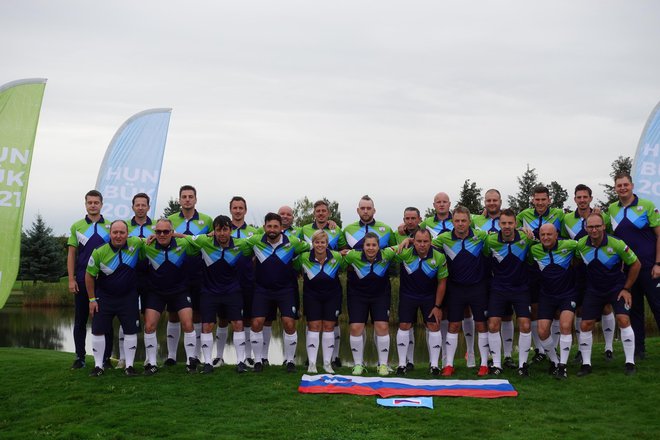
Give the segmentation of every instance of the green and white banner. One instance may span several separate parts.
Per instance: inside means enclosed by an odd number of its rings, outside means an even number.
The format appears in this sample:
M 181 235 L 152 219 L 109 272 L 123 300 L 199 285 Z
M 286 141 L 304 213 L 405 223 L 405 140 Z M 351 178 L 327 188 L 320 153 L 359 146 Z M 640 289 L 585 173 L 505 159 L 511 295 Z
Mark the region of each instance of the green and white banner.
M 4 306 L 18 274 L 20 259 L 20 246 L 24 208 L 33 150 L 46 79 L 26 79 L 11 82 L 0 87 L 0 309 Z

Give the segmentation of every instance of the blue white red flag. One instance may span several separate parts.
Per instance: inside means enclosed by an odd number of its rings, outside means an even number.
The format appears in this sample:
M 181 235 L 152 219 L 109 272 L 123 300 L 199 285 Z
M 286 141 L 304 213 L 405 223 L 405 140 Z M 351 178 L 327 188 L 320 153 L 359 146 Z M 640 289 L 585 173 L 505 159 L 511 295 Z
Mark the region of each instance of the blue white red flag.
M 430 397 L 400 397 L 396 398 L 381 398 L 377 399 L 377 404 L 381 406 L 388 407 L 417 407 L 433 409 L 433 399 Z
M 302 393 L 320 393 L 366 395 L 377 395 L 384 398 L 398 396 L 414 397 L 419 396 L 443 396 L 489 398 L 510 397 L 515 397 L 518 393 L 507 380 L 494 379 L 482 380 L 427 380 L 419 379 L 368 377 L 333 375 L 303 375 L 298 391 Z
M 639 141 L 635 156 L 633 162 L 631 172 L 632 179 L 635 185 L 634 192 L 640 197 L 650 200 L 654 203 L 656 208 L 660 208 L 660 102 L 652 112 L 647 121 Z

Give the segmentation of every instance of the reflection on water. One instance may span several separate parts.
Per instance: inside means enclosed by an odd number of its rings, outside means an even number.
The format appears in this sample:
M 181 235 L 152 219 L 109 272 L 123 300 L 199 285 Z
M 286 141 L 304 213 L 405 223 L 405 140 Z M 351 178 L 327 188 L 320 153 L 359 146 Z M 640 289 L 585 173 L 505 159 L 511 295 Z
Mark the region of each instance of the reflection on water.
M 7 307 L 0 310 L 0 347 L 21 347 L 49 349 L 74 353 L 73 331 L 73 308 L 23 308 Z M 269 355 L 269 360 L 274 366 L 283 363 L 282 346 L 282 329 L 279 323 L 274 323 Z M 415 328 L 415 364 L 428 365 L 425 329 L 419 325 Z M 348 366 L 353 362 L 348 340 L 349 336 L 348 324 L 344 322 L 341 326 L 341 336 L 340 357 Z M 377 353 L 373 337 L 373 329 L 369 326 L 367 332 L 367 343 L 365 347 L 365 361 L 369 364 L 377 364 Z M 158 354 L 160 362 L 167 357 L 166 336 L 166 320 L 163 316 L 157 330 L 159 347 Z M 306 351 L 304 342 L 305 326 L 304 321 L 299 321 L 297 327 L 299 342 L 296 354 L 296 361 L 301 364 L 306 361 Z M 236 364 L 235 349 L 231 343 L 231 329 L 223 358 L 228 364 Z M 396 327 L 392 326 L 390 332 L 391 337 L 390 364 L 396 364 Z M 141 333 L 136 358 L 140 363 L 144 358 L 144 347 Z M 461 336 L 457 353 L 457 359 L 465 353 L 465 340 Z M 178 361 L 185 361 L 185 355 L 181 340 L 178 352 Z M 593 332 L 595 342 L 602 342 L 602 334 L 599 330 Z M 654 327 L 647 330 L 649 336 L 656 335 L 658 330 Z M 87 337 L 87 353 L 91 354 L 91 337 Z M 114 347 L 115 358 L 118 351 L 116 337 Z M 119 324 L 115 319 L 115 335 Z M 318 365 L 322 364 L 320 349 Z

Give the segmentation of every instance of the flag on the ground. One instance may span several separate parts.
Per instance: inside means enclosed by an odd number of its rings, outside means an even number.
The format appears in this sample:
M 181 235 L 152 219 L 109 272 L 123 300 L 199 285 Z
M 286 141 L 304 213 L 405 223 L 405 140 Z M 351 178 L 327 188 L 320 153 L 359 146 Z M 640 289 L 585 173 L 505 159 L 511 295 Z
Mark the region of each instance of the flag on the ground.
M 517 392 L 507 380 L 494 379 L 482 380 L 438 380 L 410 379 L 395 377 L 369 377 L 334 375 L 303 375 L 298 391 L 302 393 L 318 393 L 369 395 L 377 395 L 382 397 L 405 396 L 444 396 L 489 398 L 510 397 L 517 397 Z
M 377 399 L 377 404 L 381 406 L 388 407 L 417 407 L 433 409 L 433 399 L 430 397 L 400 397 L 396 398 L 381 398 Z

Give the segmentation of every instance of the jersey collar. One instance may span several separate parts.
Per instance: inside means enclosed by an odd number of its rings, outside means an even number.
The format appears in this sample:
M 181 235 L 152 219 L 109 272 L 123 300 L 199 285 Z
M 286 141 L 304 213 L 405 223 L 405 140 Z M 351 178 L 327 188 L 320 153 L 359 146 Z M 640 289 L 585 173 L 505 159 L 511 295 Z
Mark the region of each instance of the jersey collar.
M 88 215 L 85 215 L 85 221 L 89 224 L 90 224 L 94 223 L 89 217 Z M 105 223 L 105 220 L 102 214 L 100 217 L 100 218 L 97 223 Z
M 142 226 L 151 225 L 152 223 L 152 221 L 150 217 L 148 215 L 146 218 L 146 223 L 145 221 L 144 225 L 140 225 L 136 222 L 135 217 L 134 215 L 129 223 L 133 226 Z
M 638 200 L 639 202 L 638 196 L 635 194 L 633 194 L 634 197 L 632 202 L 628 205 L 626 206 L 634 206 L 638 205 Z M 619 208 L 620 207 L 623 207 L 623 205 L 620 200 L 618 203 Z

